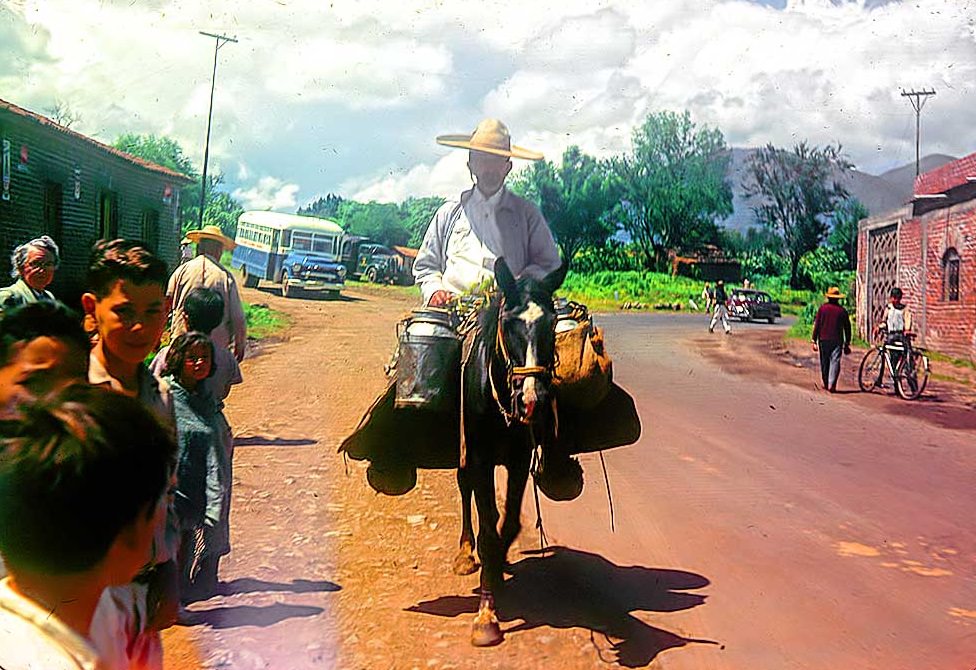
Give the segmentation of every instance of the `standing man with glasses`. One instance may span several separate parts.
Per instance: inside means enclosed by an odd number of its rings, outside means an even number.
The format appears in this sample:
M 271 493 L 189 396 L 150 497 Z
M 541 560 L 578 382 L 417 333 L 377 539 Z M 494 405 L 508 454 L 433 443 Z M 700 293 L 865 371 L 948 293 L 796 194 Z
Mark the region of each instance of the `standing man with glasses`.
M 24 304 L 41 301 L 55 301 L 54 295 L 46 289 L 51 283 L 60 261 L 58 246 L 51 237 L 45 235 L 16 247 L 11 256 L 12 276 L 17 280 L 9 286 L 0 289 L 0 313 L 8 309 Z

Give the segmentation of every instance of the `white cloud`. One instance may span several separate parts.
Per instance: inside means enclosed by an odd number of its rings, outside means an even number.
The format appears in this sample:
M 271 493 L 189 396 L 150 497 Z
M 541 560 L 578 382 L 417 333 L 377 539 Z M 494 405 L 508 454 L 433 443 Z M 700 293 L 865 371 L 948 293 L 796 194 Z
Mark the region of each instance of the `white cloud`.
M 480 116 L 497 115 L 508 123 L 516 142 L 556 158 L 569 143 L 601 156 L 627 149 L 631 131 L 649 111 L 690 109 L 694 120 L 719 127 L 732 145 L 842 142 L 859 167 L 879 171 L 914 158 L 914 117 L 898 88 L 935 87 L 938 92 L 923 113 L 923 151 L 965 154 L 976 149 L 972 107 L 976 69 L 976 4 L 971 0 L 789 0 L 784 10 L 745 0 L 675 0 L 654 3 L 629 0 L 403 0 L 240 2 L 229 0 L 0 0 L 0 41 L 10 55 L 0 63 L 1 97 L 39 112 L 62 100 L 82 117 L 75 129 L 108 141 L 124 131 L 164 133 L 176 138 L 194 160 L 202 160 L 214 42 L 196 34 L 201 29 L 235 35 L 241 40 L 220 50 L 210 168 L 224 171 L 230 187 L 280 209 L 329 191 L 382 200 L 429 194 L 452 195 L 470 183 L 460 154 L 435 146 L 434 135 L 474 128 Z M 277 184 L 254 181 L 254 175 L 276 175 Z
M 296 196 L 300 188 L 298 184 L 287 183 L 280 179 L 272 176 L 263 176 L 254 185 L 248 188 L 237 188 L 232 193 L 233 197 L 240 200 L 245 209 L 264 210 L 294 210 L 297 204 Z

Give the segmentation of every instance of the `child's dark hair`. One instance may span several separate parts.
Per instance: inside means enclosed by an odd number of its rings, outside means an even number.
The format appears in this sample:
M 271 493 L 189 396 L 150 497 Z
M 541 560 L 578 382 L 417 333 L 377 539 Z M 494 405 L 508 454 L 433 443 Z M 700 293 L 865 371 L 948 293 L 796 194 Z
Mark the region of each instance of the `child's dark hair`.
M 171 343 L 166 355 L 162 372 L 164 376 L 172 376 L 178 378 L 182 372 L 187 353 L 190 348 L 198 344 L 204 344 L 209 347 L 211 355 L 211 366 L 208 377 L 212 377 L 216 371 L 215 350 L 213 342 L 207 334 L 196 331 L 190 331 L 179 336 Z
M 175 458 L 176 449 L 171 434 L 139 400 L 101 388 L 77 383 L 48 397 L 19 407 L 16 420 L 0 422 L 0 551 L 12 570 L 26 570 L 51 575 L 84 572 L 101 562 L 120 532 L 141 514 L 150 519 L 161 496 L 166 492 Z
M 38 301 L 13 308 L 3 313 L 0 323 L 0 365 L 7 365 L 14 344 L 29 342 L 40 337 L 49 337 L 61 340 L 78 348 L 79 352 L 87 356 L 91 344 L 81 324 L 81 319 L 77 314 L 59 302 L 45 301 Z
M 190 291 L 184 300 L 183 307 L 189 330 L 198 331 L 208 335 L 218 326 L 222 323 L 224 316 L 224 300 L 221 294 L 212 288 L 198 287 Z
M 110 240 L 100 240 L 93 248 L 86 281 L 88 289 L 100 299 L 108 295 L 118 280 L 127 280 L 137 284 L 157 284 L 166 289 L 169 275 L 165 262 L 153 254 L 138 241 L 123 239 Z
M 901 288 L 897 287 L 893 287 L 890 291 L 890 297 L 895 298 L 901 300 L 903 296 L 903 292 Z

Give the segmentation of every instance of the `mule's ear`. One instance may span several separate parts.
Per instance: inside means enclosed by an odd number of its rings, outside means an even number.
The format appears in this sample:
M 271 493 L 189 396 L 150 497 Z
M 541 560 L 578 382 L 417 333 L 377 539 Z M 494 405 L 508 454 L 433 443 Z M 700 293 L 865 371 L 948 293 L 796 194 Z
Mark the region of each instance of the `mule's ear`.
M 495 277 L 496 281 L 504 296 L 506 301 L 510 305 L 518 304 L 518 293 L 516 280 L 503 257 L 498 257 L 495 262 L 494 269 Z
M 568 272 L 569 264 L 567 261 L 563 261 L 559 268 L 558 268 L 544 277 L 541 281 L 542 284 L 551 296 L 561 286 Z

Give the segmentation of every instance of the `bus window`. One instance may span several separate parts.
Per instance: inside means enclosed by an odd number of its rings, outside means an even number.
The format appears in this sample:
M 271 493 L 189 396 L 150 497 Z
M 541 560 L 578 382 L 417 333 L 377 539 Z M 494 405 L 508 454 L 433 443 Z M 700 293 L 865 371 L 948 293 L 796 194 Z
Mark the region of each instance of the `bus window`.
M 313 239 L 313 250 L 317 252 L 331 254 L 333 251 L 333 238 L 324 237 L 317 235 Z
M 282 232 L 281 248 L 286 249 L 291 246 L 291 242 L 292 232 L 288 230 Z
M 312 236 L 307 233 L 301 233 L 296 231 L 292 235 L 292 242 L 294 250 L 303 251 L 312 251 Z

